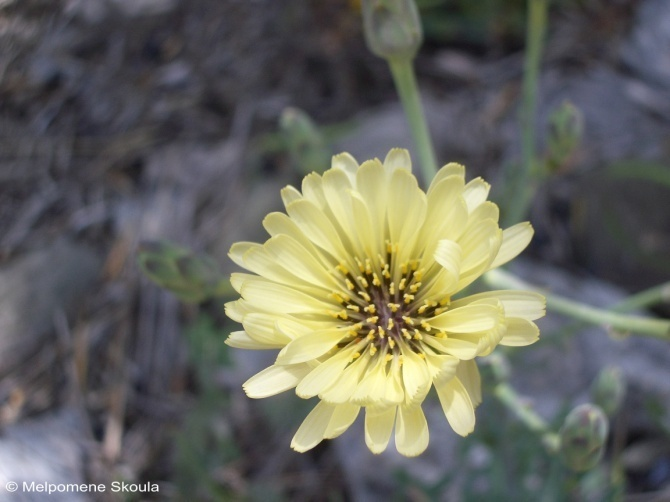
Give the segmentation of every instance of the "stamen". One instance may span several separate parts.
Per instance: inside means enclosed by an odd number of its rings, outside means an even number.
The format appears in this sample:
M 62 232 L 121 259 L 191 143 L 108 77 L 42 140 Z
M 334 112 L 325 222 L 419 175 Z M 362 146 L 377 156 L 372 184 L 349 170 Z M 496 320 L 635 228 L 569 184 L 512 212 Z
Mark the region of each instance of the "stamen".
M 370 275 L 372 272 L 371 264 L 371 260 L 368 258 L 366 258 L 365 265 L 365 270 L 366 274 Z
M 336 269 L 340 271 L 343 275 L 348 275 L 349 273 L 349 272 L 344 263 L 345 262 L 340 262 L 336 267 Z

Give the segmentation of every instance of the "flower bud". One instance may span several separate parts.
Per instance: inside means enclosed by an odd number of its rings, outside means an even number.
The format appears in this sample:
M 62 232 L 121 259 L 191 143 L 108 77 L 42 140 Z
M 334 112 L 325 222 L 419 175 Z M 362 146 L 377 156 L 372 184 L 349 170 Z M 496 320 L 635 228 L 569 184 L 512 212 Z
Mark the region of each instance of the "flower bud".
M 300 109 L 289 107 L 282 112 L 280 119 L 280 127 L 293 163 L 297 169 L 306 175 L 314 171 L 323 172 L 330 166 L 330 154 L 323 136 L 309 116 Z
M 553 171 L 559 170 L 568 164 L 579 145 L 583 136 L 584 124 L 584 119 L 582 111 L 566 100 L 551 113 L 549 120 L 550 124 L 550 132 L 548 136 L 548 168 Z
M 222 284 L 223 278 L 215 262 L 209 257 L 196 255 L 187 249 L 186 249 L 165 241 L 144 243 L 140 246 L 138 258 L 139 265 L 147 277 L 160 286 L 169 290 L 183 301 L 196 303 L 201 302 L 213 296 L 217 296 Z
M 602 408 L 604 412 L 608 417 L 612 417 L 619 409 L 625 396 L 626 388 L 626 382 L 619 368 L 611 367 L 602 369 L 591 388 L 591 394 L 593 402 Z
M 570 468 L 576 471 L 585 471 L 594 467 L 602 457 L 609 427 L 608 419 L 598 406 L 591 404 L 583 404 L 573 409 L 566 418 L 560 431 L 560 454 L 565 464 Z
M 387 59 L 410 59 L 414 57 L 422 41 L 422 31 L 418 11 L 414 0 L 362 0 L 362 8 L 365 39 L 370 50 L 378 56 Z

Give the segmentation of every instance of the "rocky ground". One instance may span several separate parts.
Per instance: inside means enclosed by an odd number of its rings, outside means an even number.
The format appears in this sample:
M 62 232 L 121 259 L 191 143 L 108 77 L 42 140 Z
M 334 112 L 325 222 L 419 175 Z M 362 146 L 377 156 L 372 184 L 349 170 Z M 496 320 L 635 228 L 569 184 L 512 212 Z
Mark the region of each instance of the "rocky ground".
M 1 500 L 41 500 L 25 494 L 2 493 L 5 482 L 38 479 L 44 482 L 160 482 L 158 499 L 182 500 L 186 489 L 198 490 L 199 498 L 250 499 L 282 495 L 291 499 L 373 500 L 392 489 L 415 501 L 428 496 L 416 486 L 436 485 L 445 471 L 492 456 L 484 441 L 461 463 L 459 444 L 437 417 L 430 451 L 417 462 L 390 453 L 374 459 L 365 451 L 359 429 L 304 456 L 287 448 L 301 411 L 295 398 L 250 402 L 238 386 L 271 355 L 237 353 L 203 377 L 194 361 L 193 339 L 183 333 L 206 311 L 214 320 L 217 343 L 229 329 L 213 305 L 186 307 L 142 278 L 135 263 L 139 241 L 165 238 L 213 255 L 230 271 L 226 253 L 232 241 L 261 238 L 261 217 L 280 204 L 279 188 L 299 179 L 276 127 L 286 106 L 304 108 L 324 129 L 333 151 L 350 150 L 359 160 L 384 154 L 392 146 L 412 147 L 386 67 L 365 50 L 355 2 L 168 0 L 0 0 L 0 477 Z M 538 235 L 519 274 L 588 303 L 611 306 L 625 295 L 670 278 L 670 182 L 670 5 L 665 0 L 564 1 L 554 8 L 541 81 L 539 136 L 543 143 L 550 111 L 567 98 L 584 113 L 584 139 L 574 155 L 539 192 L 531 215 Z M 508 27 L 473 39 L 455 35 L 445 41 L 432 32 L 416 63 L 440 160 L 458 160 L 495 183 L 502 166 L 519 158 L 518 108 L 522 67 L 522 33 Z M 667 500 L 670 483 L 668 421 L 670 347 L 636 338 L 618 341 L 595 328 L 569 340 L 558 358 L 551 342 L 530 352 L 523 368 L 545 370 L 538 378 L 515 378 L 547 418 L 585 397 L 585 388 L 602 364 L 621 366 L 632 388 L 625 425 L 619 427 L 631 500 Z M 444 500 L 460 500 L 463 475 L 439 493 Z M 544 327 L 550 335 L 565 322 L 552 317 Z M 642 412 L 650 401 L 661 404 L 658 415 Z M 202 444 L 224 444 L 219 450 L 186 448 Z M 400 483 L 400 470 L 416 481 Z M 668 316 L 668 302 L 655 313 Z M 648 172 L 663 174 L 651 182 Z

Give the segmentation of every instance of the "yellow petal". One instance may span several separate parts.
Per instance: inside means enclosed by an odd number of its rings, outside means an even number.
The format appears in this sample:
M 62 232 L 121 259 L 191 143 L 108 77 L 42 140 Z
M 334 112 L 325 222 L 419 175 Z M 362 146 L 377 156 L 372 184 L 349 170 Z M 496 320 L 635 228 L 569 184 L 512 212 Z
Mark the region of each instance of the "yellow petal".
M 357 173 L 356 180 L 356 187 L 362 198 L 366 203 L 370 211 L 371 220 L 374 228 L 381 230 L 386 229 L 386 208 L 387 204 L 388 184 L 383 166 L 378 160 L 364 162 L 361 166 Z
M 352 402 L 362 405 L 377 405 L 382 403 L 384 398 L 387 384 L 387 377 L 385 369 L 386 363 L 383 355 L 379 352 L 376 357 L 370 363 L 367 374 L 365 375 L 356 388 L 351 397 Z
M 537 326 L 529 320 L 517 318 L 507 318 L 507 329 L 500 343 L 501 345 L 510 346 L 524 346 L 532 344 L 539 339 L 539 330 Z
M 466 436 L 474 430 L 475 420 L 474 407 L 467 391 L 459 379 L 455 377 L 447 381 L 441 381 L 435 382 L 435 385 L 439 399 L 446 417 L 450 425 L 455 432 L 462 436 Z
M 336 284 L 331 275 L 327 273 L 326 268 L 319 262 L 315 256 L 306 249 L 297 241 L 293 238 L 287 235 L 277 235 L 268 240 L 264 245 L 267 255 L 270 260 L 284 268 L 289 273 L 312 284 L 323 288 L 330 289 L 334 288 Z
M 419 455 L 427 448 L 429 441 L 429 432 L 425 416 L 422 410 L 421 406 L 399 406 L 395 435 L 395 441 L 398 452 L 405 456 L 412 457 Z
M 431 319 L 430 324 L 436 327 L 449 332 L 459 333 L 480 332 L 492 329 L 501 321 L 501 311 L 492 305 L 480 304 L 474 304 L 452 309 Z
M 408 346 L 403 343 L 403 354 L 402 375 L 405 392 L 405 402 L 408 404 L 415 403 L 420 403 L 424 400 L 432 382 L 431 375 L 425 360 L 420 357 Z
M 366 444 L 372 453 L 377 454 L 381 453 L 386 449 L 392 432 L 396 414 L 397 406 L 382 408 L 366 407 L 365 424 L 365 438 Z
M 356 359 L 348 366 L 344 370 L 337 380 L 337 385 L 332 385 L 326 390 L 320 393 L 319 397 L 323 400 L 330 403 L 341 404 L 349 401 L 356 390 L 364 373 L 366 370 L 371 357 L 368 350 L 362 355 Z
M 426 195 L 418 187 L 416 178 L 406 170 L 395 170 L 391 176 L 389 187 L 389 200 L 394 202 L 387 207 L 387 219 L 391 243 L 400 245 L 397 260 L 402 262 L 408 259 L 414 248 L 414 244 L 425 218 L 427 207 Z M 398 280 L 397 276 L 394 280 Z
M 534 234 L 534 230 L 529 222 L 523 222 L 503 230 L 502 243 L 496 257 L 491 264 L 489 268 L 495 268 L 505 264 L 521 253 L 529 244 Z
M 301 380 L 306 375 L 312 370 L 307 364 L 298 364 L 300 365 L 284 366 L 273 365 L 258 373 L 244 383 L 243 387 L 247 395 L 252 398 L 265 398 L 285 391 L 294 388 Z
M 304 452 L 316 446 L 323 440 L 330 421 L 334 413 L 337 406 L 328 404 L 320 401 L 311 412 L 310 412 L 301 425 L 293 438 L 290 447 L 299 452 Z
M 456 281 L 459 276 L 463 252 L 461 246 L 456 242 L 444 239 L 439 241 L 436 249 L 434 255 L 435 260 L 447 271 L 448 275 Z
M 343 338 L 347 336 L 347 333 L 341 329 L 333 329 L 319 331 L 308 335 L 297 338 L 284 347 L 277 357 L 276 364 L 294 364 L 308 361 L 320 357 L 328 352 Z
M 431 182 L 428 191 L 429 195 L 434 191 L 436 187 L 442 180 L 447 178 L 451 176 L 457 176 L 461 178 L 465 178 L 465 167 L 460 164 L 451 162 L 447 164 L 440 169 Z
M 224 343 L 235 348 L 248 349 L 255 350 L 277 348 L 282 346 L 278 344 L 267 344 L 261 343 L 253 339 L 244 331 L 236 331 L 231 333 Z
M 280 192 L 283 203 L 285 207 L 294 201 L 301 200 L 303 197 L 299 190 L 292 186 L 285 186 Z
M 478 341 L 471 341 L 458 339 L 450 337 L 448 338 L 439 338 L 429 335 L 423 337 L 423 342 L 440 352 L 444 354 L 449 354 L 461 360 L 467 360 L 476 357 L 479 353 L 480 349 Z
M 243 257 L 246 252 L 251 249 L 261 248 L 263 246 L 259 244 L 251 242 L 237 242 L 231 246 L 228 256 L 239 266 L 248 270 L 250 269 L 245 263 Z
M 440 379 L 443 380 L 447 380 L 451 378 L 455 375 L 460 359 L 452 355 L 442 354 L 426 354 L 426 359 L 431 375 L 432 380 Z
M 328 439 L 332 439 L 340 435 L 347 430 L 357 417 L 361 407 L 349 403 L 337 405 L 324 434 L 324 438 Z
M 328 359 L 312 370 L 309 374 L 305 376 L 296 389 L 296 394 L 301 397 L 306 399 L 314 396 L 326 390 L 332 385 L 336 385 L 339 378 L 352 357 L 355 347 L 352 346 L 341 350 L 340 352 Z
M 343 245 L 337 232 L 330 221 L 319 207 L 307 200 L 300 200 L 292 203 L 287 206 L 287 213 L 312 243 L 327 252 L 338 261 L 345 261 L 348 255 Z
M 288 215 L 278 212 L 274 212 L 267 215 L 263 221 L 263 226 L 271 236 L 280 235 L 288 235 L 296 241 L 313 256 L 314 256 L 328 269 L 337 264 L 335 261 L 316 248 L 294 221 L 292 221 Z
M 463 361 L 459 363 L 456 371 L 456 375 L 463 385 L 469 396 L 474 407 L 476 407 L 482 402 L 481 383 L 481 377 L 476 363 L 473 359 L 469 361 Z
M 423 250 L 424 254 L 422 266 L 429 267 L 432 263 L 432 258 L 439 240 L 444 239 L 455 241 L 460 238 L 466 226 L 468 219 L 467 207 L 461 195 L 464 183 L 462 177 L 456 176 L 449 176 L 436 185 L 427 197 L 427 211 L 425 221 L 420 233 L 414 254 L 419 255 Z
M 517 317 L 533 321 L 545 315 L 546 300 L 542 295 L 534 292 L 526 291 L 503 290 L 501 291 L 490 291 L 469 296 L 452 302 L 451 308 L 456 308 L 470 304 L 485 299 L 495 299 L 501 302 L 506 317 Z
M 252 313 L 245 316 L 242 323 L 246 331 L 251 338 L 260 343 L 274 346 L 280 348 L 291 342 L 291 338 L 275 329 L 276 320 L 276 316 L 260 313 Z
M 332 157 L 331 167 L 334 169 L 341 169 L 345 171 L 349 176 L 355 177 L 357 171 L 359 167 L 359 165 L 355 158 L 349 153 L 344 152 L 339 154 Z
M 411 173 L 412 167 L 411 159 L 408 150 L 399 148 L 393 148 L 388 153 L 383 163 L 385 170 L 390 173 L 398 169 L 407 171 Z
M 251 276 L 244 283 L 240 289 L 240 293 L 245 300 L 260 307 L 269 312 L 284 314 L 285 313 L 323 313 L 331 309 L 338 307 L 331 303 L 324 302 L 290 287 L 275 283 L 255 276 Z
M 476 178 L 466 184 L 463 192 L 463 196 L 467 205 L 469 213 L 472 213 L 478 206 L 486 201 L 491 186 L 481 178 Z

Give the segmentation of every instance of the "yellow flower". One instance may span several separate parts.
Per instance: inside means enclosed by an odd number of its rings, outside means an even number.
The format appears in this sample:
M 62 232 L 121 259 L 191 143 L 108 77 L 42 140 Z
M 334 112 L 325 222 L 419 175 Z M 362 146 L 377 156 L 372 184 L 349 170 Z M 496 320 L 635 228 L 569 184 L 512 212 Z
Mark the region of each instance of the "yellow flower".
M 497 344 L 519 346 L 536 342 L 540 331 L 532 321 L 544 315 L 544 298 L 536 293 L 519 291 L 493 291 L 456 299 L 452 297 L 488 270 L 510 261 L 526 247 L 534 233 L 529 223 L 520 223 L 502 231 L 498 225 L 498 207 L 487 200 L 489 185 L 479 177 L 465 184 L 463 166 L 451 163 L 441 168 L 425 194 L 412 174 L 408 151 L 394 148 L 382 163 L 376 159 L 359 165 L 348 153 L 337 155 L 323 176 L 312 173 L 304 178 L 301 192 L 290 186 L 281 190 L 286 213 L 270 213 L 262 223 L 271 236 L 264 244 L 241 242 L 232 246 L 229 257 L 252 274 L 234 273 L 230 280 L 242 298 L 226 305 L 227 315 L 243 325 L 244 331 L 233 332 L 226 342 L 233 347 L 252 349 L 281 349 L 275 363 L 248 380 L 243 387 L 250 398 L 264 398 L 296 387 L 297 396 L 306 399 L 318 396 L 320 400 L 297 431 L 290 446 L 302 452 L 344 432 L 365 407 L 365 441 L 372 453 L 384 452 L 394 427 L 396 449 L 406 457 L 421 454 L 429 443 L 428 427 L 421 405 L 432 384 L 435 388 L 448 422 L 456 433 L 465 436 L 475 428 L 474 408 L 481 402 L 480 376 L 473 358 L 490 353 Z

